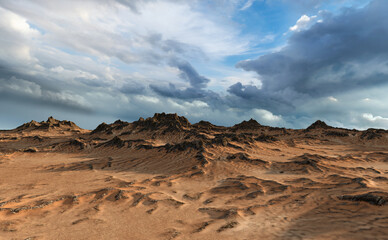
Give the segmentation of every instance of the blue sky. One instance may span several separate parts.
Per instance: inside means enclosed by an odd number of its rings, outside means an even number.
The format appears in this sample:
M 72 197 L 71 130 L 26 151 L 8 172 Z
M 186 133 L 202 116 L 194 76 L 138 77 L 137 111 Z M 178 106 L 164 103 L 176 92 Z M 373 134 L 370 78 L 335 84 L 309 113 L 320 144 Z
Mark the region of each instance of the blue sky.
M 363 129 L 371 127 L 388 128 L 387 96 L 388 84 L 388 18 L 385 13 L 388 9 L 388 2 L 383 0 L 199 0 L 192 1 L 154 0 L 128 0 L 42 1 L 14 0 L 16 1 L 0 1 L 0 111 L 0 128 L 7 130 L 32 119 L 40 121 L 50 116 L 74 121 L 82 127 L 91 129 L 101 122 L 112 122 L 118 119 L 132 121 L 142 117 L 152 116 L 156 112 L 174 112 L 188 117 L 191 122 L 207 120 L 216 124 L 229 126 L 241 121 L 253 118 L 266 125 L 304 128 L 319 118 L 334 126 Z

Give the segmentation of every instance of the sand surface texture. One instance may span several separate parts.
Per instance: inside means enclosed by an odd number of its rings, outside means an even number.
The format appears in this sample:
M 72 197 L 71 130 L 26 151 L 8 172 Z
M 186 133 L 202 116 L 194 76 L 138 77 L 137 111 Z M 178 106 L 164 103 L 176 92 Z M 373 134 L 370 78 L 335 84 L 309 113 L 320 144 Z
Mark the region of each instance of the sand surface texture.
M 388 239 L 388 131 L 373 129 L 362 131 L 333 128 L 322 122 L 318 121 L 306 129 L 296 130 L 263 126 L 253 120 L 243 122 L 232 127 L 219 127 L 203 121 L 196 124 L 189 123 L 186 118 L 171 114 L 155 114 L 153 118 L 143 119 L 130 123 L 119 120 L 112 124 L 102 124 L 92 131 L 81 129 L 74 123 L 50 118 L 44 122 L 29 122 L 13 130 L 0 131 L 0 239 L 208 239 Z

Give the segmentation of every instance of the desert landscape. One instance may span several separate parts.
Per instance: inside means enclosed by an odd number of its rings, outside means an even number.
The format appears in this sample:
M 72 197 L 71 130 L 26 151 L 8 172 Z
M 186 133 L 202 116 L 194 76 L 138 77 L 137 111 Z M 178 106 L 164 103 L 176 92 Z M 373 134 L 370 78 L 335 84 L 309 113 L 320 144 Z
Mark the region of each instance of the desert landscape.
M 289 240 L 388 240 L 388 0 L 82 0 L 0 0 L 0 240 Z
M 387 239 L 388 229 L 388 130 L 370 129 L 363 131 L 330 127 L 320 120 L 305 129 L 289 129 L 264 126 L 252 119 L 229 127 L 216 126 L 203 120 L 192 125 L 184 116 L 162 113 L 146 119 L 141 118 L 131 123 L 118 120 L 111 124 L 102 123 L 92 131 L 79 128 L 75 123 L 51 118 L 42 122 L 32 121 L 14 129 L 0 131 L 0 239 L 234 239 Z

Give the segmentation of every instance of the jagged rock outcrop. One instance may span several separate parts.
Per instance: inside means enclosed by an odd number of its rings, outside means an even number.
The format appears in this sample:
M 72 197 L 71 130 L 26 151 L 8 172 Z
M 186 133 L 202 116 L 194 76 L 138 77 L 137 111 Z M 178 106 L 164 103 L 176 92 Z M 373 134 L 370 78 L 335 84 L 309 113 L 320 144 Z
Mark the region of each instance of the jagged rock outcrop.
M 349 134 L 343 131 L 328 131 L 324 134 L 327 136 L 340 137 L 348 137 L 349 135 Z
M 126 127 L 130 125 L 130 123 L 120 120 L 116 120 L 115 122 L 111 124 L 107 124 L 104 122 L 97 126 L 97 128 L 93 130 L 90 134 L 96 134 L 100 133 L 105 134 L 109 134 L 107 135 L 113 134 L 114 131 L 120 131 L 124 129 Z
M 265 142 L 274 142 L 279 140 L 275 137 L 271 135 L 262 134 L 255 138 L 256 141 Z
M 381 138 L 382 136 L 386 131 L 382 129 L 376 129 L 370 128 L 360 134 L 362 135 L 359 137 L 364 140 L 371 140 Z
M 361 201 L 369 203 L 373 205 L 381 206 L 386 204 L 388 201 L 388 194 L 383 192 L 372 192 L 368 193 L 359 195 L 347 195 L 339 196 L 338 198 L 341 200 L 357 201 Z
M 88 145 L 86 143 L 79 139 L 72 139 L 74 140 L 70 140 L 69 143 L 70 146 L 74 146 L 79 147 L 80 150 L 82 150 L 86 148 L 87 148 Z
M 322 129 L 329 129 L 334 128 L 328 125 L 323 121 L 319 120 L 317 120 L 317 121 L 310 125 L 306 130 Z
M 211 123 L 207 121 L 201 121 L 193 125 L 195 127 L 199 129 L 206 130 L 211 130 L 217 128 L 217 126 L 216 126 Z
M 116 136 L 115 137 L 108 141 L 103 143 L 100 145 L 98 146 L 103 146 L 107 147 L 107 146 L 120 148 L 124 146 L 125 145 L 125 141 L 120 138 L 121 137 Z
M 91 134 L 102 133 L 102 132 L 106 132 L 111 129 L 109 125 L 104 122 L 102 123 L 101 124 L 97 126 L 97 128 L 92 131 Z
M 242 130 L 257 129 L 262 127 L 262 125 L 260 124 L 255 120 L 251 118 L 249 121 L 245 121 L 245 120 L 240 123 L 233 126 L 232 128 L 235 130 Z
M 176 114 L 167 114 L 163 112 L 164 113 L 157 113 L 152 117 L 145 119 L 141 118 L 137 121 L 133 122 L 133 124 L 134 128 L 138 128 L 140 131 L 147 130 L 155 130 L 162 129 L 163 127 L 164 133 L 171 131 L 179 131 L 188 130 L 190 129 L 192 125 L 191 124 L 185 117 L 179 116 Z
M 15 129 L 21 131 L 23 131 L 44 130 L 46 131 L 51 130 L 60 130 L 77 131 L 82 129 L 73 122 L 64 120 L 65 121 L 61 121 L 56 119 L 51 116 L 47 119 L 47 121 L 38 122 L 33 120 L 30 122 L 22 125 Z

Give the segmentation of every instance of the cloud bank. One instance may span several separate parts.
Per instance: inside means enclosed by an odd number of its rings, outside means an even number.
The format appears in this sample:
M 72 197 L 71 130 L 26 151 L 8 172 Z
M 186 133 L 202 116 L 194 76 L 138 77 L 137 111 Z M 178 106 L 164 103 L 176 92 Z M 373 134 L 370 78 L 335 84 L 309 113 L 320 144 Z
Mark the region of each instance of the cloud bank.
M 277 126 L 304 127 L 319 118 L 337 126 L 364 128 L 375 126 L 388 128 L 385 102 L 388 74 L 388 35 L 387 18 L 388 2 L 381 0 L 375 0 L 364 6 L 352 5 L 354 1 L 341 1 L 346 8 L 333 10 L 320 8 L 328 1 L 301 1 L 290 3 L 282 0 L 260 1 L 227 0 L 217 1 L 198 1 L 143 0 L 131 1 L 120 0 L 102 1 L 18 1 L 0 1 L 0 111 L 5 112 L 0 118 L 0 128 L 10 128 L 32 119 L 42 120 L 53 114 L 57 118 L 74 120 L 83 127 L 93 128 L 101 121 L 113 121 L 118 118 L 131 121 L 141 116 L 151 116 L 155 112 L 175 112 L 187 116 L 193 122 L 203 119 L 222 125 L 229 125 L 253 117 L 265 124 Z M 283 32 L 259 34 L 251 30 L 254 24 L 238 18 L 242 14 L 254 14 L 255 8 L 264 5 L 270 9 L 279 6 L 292 6 L 289 11 L 300 14 L 294 21 L 286 24 Z M 255 49 L 272 41 L 279 41 L 278 45 L 261 52 Z M 271 41 L 264 40 L 271 36 Z
M 294 27 L 295 32 L 290 36 L 285 47 L 276 52 L 264 55 L 256 59 L 242 61 L 237 64 L 238 67 L 248 71 L 254 71 L 259 75 L 262 82 L 262 89 L 252 85 L 244 85 L 237 83 L 229 88 L 229 92 L 246 101 L 250 101 L 252 105 L 259 104 L 267 98 L 267 109 L 282 114 L 293 108 L 298 112 L 302 112 L 306 101 L 315 102 L 317 108 L 323 107 L 320 116 L 330 116 L 330 112 L 326 112 L 323 106 L 325 102 L 317 103 L 318 100 L 329 97 L 346 95 L 350 93 L 355 95 L 359 92 L 365 92 L 366 88 L 370 90 L 367 95 L 372 95 L 377 86 L 386 88 L 388 81 L 388 30 L 386 10 L 388 9 L 388 2 L 380 0 L 375 0 L 365 7 L 360 9 L 351 8 L 345 9 L 338 15 L 327 13 L 323 14 L 322 19 L 306 29 L 301 29 L 302 22 L 308 22 L 306 17 L 300 18 Z M 333 101 L 343 106 L 341 115 L 349 115 L 351 110 L 356 111 L 356 107 L 350 102 Z M 290 104 L 285 108 L 279 108 L 279 103 L 273 101 L 274 98 L 281 103 Z M 314 114 L 311 112 L 304 112 L 306 116 Z

